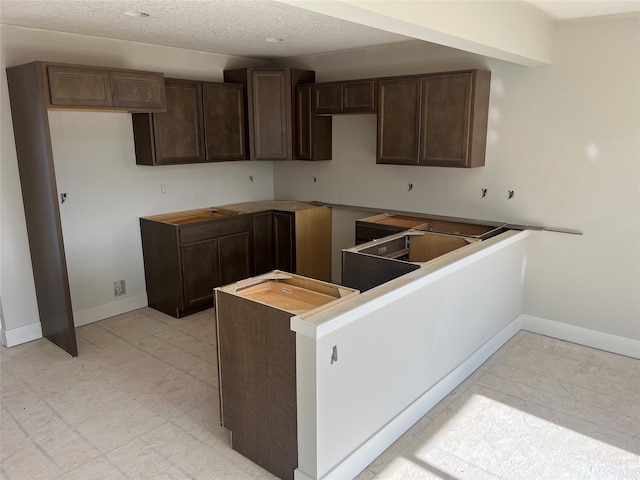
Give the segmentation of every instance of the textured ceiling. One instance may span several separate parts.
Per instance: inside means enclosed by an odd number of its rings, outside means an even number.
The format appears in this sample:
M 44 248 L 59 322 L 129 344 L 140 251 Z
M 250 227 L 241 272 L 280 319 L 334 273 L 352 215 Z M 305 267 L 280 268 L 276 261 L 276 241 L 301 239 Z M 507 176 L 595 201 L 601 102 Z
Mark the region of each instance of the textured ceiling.
M 310 55 L 405 41 L 408 37 L 335 18 L 271 0 L 0 0 L 0 23 L 20 26 L 127 40 L 253 58 L 274 59 Z M 547 13 L 557 20 L 636 11 L 640 9 L 640 0 L 604 0 L 596 1 L 530 0 L 531 4 Z M 123 13 L 132 10 L 150 13 L 148 18 L 134 18 Z M 283 40 L 275 42 L 266 42 L 267 38 Z
M 269 59 L 307 55 L 409 40 L 404 36 L 379 30 L 308 11 L 271 0 L 22 0 L 0 0 L 0 23 L 142 42 L 238 56 Z M 148 12 L 150 16 L 146 18 L 129 17 L 123 13 L 132 10 Z M 283 39 L 283 42 L 269 43 L 266 38 Z

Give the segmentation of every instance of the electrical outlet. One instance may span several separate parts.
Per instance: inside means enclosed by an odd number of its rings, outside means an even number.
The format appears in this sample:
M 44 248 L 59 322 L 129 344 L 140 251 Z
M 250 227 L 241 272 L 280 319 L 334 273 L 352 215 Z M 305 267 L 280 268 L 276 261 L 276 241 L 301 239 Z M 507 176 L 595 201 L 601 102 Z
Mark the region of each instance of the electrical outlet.
M 125 280 L 114 281 L 114 296 L 121 296 L 126 294 L 126 289 Z

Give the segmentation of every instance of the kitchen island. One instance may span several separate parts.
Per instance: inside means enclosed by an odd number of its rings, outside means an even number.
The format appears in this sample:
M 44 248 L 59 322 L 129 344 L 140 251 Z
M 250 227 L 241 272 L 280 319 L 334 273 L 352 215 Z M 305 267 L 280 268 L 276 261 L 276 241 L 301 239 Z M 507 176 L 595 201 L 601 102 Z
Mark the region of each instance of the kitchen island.
M 419 263 L 416 269 L 311 315 L 297 314 L 290 317 L 290 328 L 295 338 L 295 370 L 297 433 L 297 467 L 292 473 L 297 480 L 353 478 L 520 329 L 518 318 L 523 310 L 524 273 L 526 265 L 526 242 L 529 232 L 512 230 L 500 233 L 483 240 L 458 237 L 464 246 Z M 217 289 L 222 294 L 237 290 L 240 283 Z M 219 352 L 226 349 L 224 336 L 219 337 Z M 230 314 L 220 311 L 217 316 Z

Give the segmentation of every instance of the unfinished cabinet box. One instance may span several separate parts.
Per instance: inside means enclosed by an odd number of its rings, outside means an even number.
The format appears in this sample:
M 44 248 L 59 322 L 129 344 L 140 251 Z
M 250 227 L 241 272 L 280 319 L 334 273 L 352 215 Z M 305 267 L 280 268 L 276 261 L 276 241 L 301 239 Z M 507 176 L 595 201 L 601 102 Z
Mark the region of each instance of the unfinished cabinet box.
M 356 290 L 276 270 L 263 275 L 216 289 L 216 314 L 221 424 L 231 432 L 232 448 L 281 479 L 293 479 L 298 463 L 297 452 L 296 338 L 290 327 L 291 317 L 296 316 L 312 319 L 314 314 L 332 307 L 358 295 Z
M 202 209 L 140 218 L 146 286 L 149 306 L 177 318 L 213 306 L 213 288 L 253 275 L 253 270 L 251 215 L 239 215 L 235 212 L 214 209 L 214 211 Z
M 359 244 L 382 238 L 391 234 L 410 229 L 479 238 L 483 240 L 496 235 L 504 231 L 503 224 L 490 225 L 478 223 L 451 220 L 429 216 L 424 216 L 388 213 L 384 213 L 356 220 L 356 243 Z
M 409 230 L 401 233 L 395 234 L 354 247 L 342 250 L 342 284 L 361 291 L 365 291 L 422 267 L 431 261 L 458 250 L 470 247 L 480 239 L 426 232 L 415 230 Z

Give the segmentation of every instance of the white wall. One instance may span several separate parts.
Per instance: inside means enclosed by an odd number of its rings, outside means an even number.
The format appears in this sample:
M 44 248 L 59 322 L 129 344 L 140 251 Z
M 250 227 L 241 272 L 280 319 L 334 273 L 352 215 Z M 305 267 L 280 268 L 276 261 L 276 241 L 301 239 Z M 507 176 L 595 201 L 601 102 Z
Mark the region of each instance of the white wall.
M 519 329 L 517 319 L 522 311 L 528 232 L 508 232 L 437 260 L 431 264 L 363 293 L 353 299 L 305 319 L 292 318 L 292 328 L 296 333 L 296 366 L 298 405 L 298 440 L 299 464 L 295 479 L 337 479 L 352 478 L 493 353 Z M 456 380 L 444 380 L 457 369 Z M 337 351 L 337 362 L 331 361 L 334 346 Z M 478 353 L 481 358 L 471 358 Z
M 130 114 L 119 113 L 49 112 L 58 190 L 67 193 L 67 201 L 60 206 L 70 282 L 72 302 L 76 324 L 93 321 L 147 304 L 138 216 L 250 200 L 273 198 L 273 171 L 271 162 L 235 162 L 214 164 L 156 167 L 136 166 Z M 0 206 L 1 210 L 0 259 L 0 294 L 3 311 L 3 332 L 27 332 L 26 336 L 37 335 L 39 322 L 25 223 L 4 68 L 37 60 L 117 67 L 164 72 L 166 76 L 222 82 L 223 69 L 259 64 L 252 60 L 193 51 L 93 37 L 28 29 L 3 25 L 0 29 L 2 78 L 0 96 L 1 118 Z M 127 296 L 114 298 L 113 281 L 126 280 Z M 166 194 L 161 193 L 160 184 L 166 184 Z M 254 182 L 249 182 L 249 175 L 254 175 Z
M 552 66 L 525 68 L 443 47 L 423 45 L 418 42 L 295 59 L 294 65 L 315 69 L 317 81 L 323 81 L 483 67 L 492 70 L 492 81 L 486 167 L 470 170 L 382 165 L 375 165 L 375 116 L 333 116 L 333 161 L 311 163 L 291 162 L 274 165 L 276 198 L 295 198 L 518 223 L 563 227 L 585 232 L 580 236 L 544 232 L 535 234 L 530 239 L 524 312 L 530 315 L 627 338 L 640 339 L 640 88 L 640 15 L 625 15 L 556 24 Z M 488 197 L 480 199 L 480 188 L 488 188 Z M 507 190 L 515 190 L 514 198 L 507 201 Z M 413 183 L 414 189 L 407 193 L 407 183 Z

